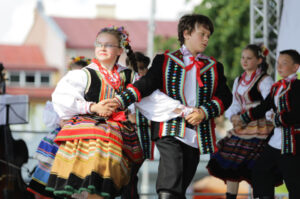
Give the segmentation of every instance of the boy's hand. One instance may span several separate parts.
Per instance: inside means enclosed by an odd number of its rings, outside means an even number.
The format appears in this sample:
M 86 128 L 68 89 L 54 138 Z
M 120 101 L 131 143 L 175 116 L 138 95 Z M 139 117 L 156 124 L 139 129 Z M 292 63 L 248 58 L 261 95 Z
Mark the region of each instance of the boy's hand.
M 194 126 L 196 126 L 200 124 L 205 118 L 205 115 L 202 109 L 199 109 L 195 108 L 193 112 L 184 118 L 188 121 L 187 122 Z
M 118 108 L 118 104 L 112 99 L 106 99 L 91 105 L 90 107 L 90 111 L 93 112 L 97 113 L 100 116 L 104 117 L 108 117 Z

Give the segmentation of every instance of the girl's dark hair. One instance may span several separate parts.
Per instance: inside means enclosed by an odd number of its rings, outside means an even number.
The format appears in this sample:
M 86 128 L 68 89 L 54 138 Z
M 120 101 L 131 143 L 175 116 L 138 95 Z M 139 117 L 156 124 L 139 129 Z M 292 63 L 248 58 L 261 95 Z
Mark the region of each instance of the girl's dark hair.
M 292 49 L 290 49 L 281 51 L 280 50 L 280 54 L 285 54 L 290 56 L 294 62 L 294 63 L 299 64 L 300 64 L 300 55 L 296 50 Z
M 147 68 L 150 62 L 150 58 L 147 56 L 145 56 L 142 52 L 138 52 L 138 51 L 134 53 L 136 61 L 137 62 L 142 62 L 145 69 L 146 68 Z M 131 66 L 130 62 L 129 64 L 129 59 L 127 56 L 126 61 L 126 65 L 130 67 L 132 67 L 132 69 L 136 72 L 138 72 L 137 64 L 134 68 L 134 66 Z
M 125 51 L 129 59 L 130 65 L 134 66 L 132 67 L 137 67 L 137 65 L 135 57 L 131 47 L 129 43 L 129 42 L 124 41 L 125 31 L 123 27 L 121 27 L 117 28 L 113 26 L 111 27 L 102 29 L 100 32 L 99 31 L 96 38 L 98 38 L 99 35 L 103 33 L 107 33 L 115 36 L 118 40 L 120 47 L 122 47 Z M 117 63 L 119 58 L 119 56 L 116 61 Z M 127 37 L 129 36 L 127 35 L 126 35 Z
M 185 40 L 184 37 L 184 31 L 187 30 L 190 35 L 195 29 L 195 25 L 201 25 L 203 26 L 210 31 L 211 35 L 212 35 L 214 31 L 214 27 L 212 21 L 206 16 L 199 14 L 189 14 L 181 17 L 178 26 L 178 39 L 180 43 L 180 45 L 183 45 Z
M 246 50 L 251 50 L 256 58 L 258 59 L 261 58 L 262 60 L 261 65 L 260 63 L 258 67 L 264 72 L 267 73 L 268 67 L 269 66 L 267 62 L 266 63 L 266 58 L 263 54 L 262 50 L 262 46 L 261 46 L 254 44 L 251 44 L 247 45 L 244 49 L 244 50 L 248 49 Z

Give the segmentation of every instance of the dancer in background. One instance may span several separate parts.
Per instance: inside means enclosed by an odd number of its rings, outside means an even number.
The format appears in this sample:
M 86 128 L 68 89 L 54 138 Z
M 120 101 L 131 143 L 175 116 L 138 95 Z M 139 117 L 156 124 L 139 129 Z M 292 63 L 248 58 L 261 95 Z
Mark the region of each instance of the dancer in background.
M 240 76 L 235 79 L 233 87 L 233 102 L 229 109 L 226 111 L 225 115 L 232 123 L 234 128 L 227 133 L 226 137 L 219 141 L 218 146 L 218 150 L 215 154 L 211 155 L 211 159 L 208 163 L 207 168 L 210 174 L 223 180 L 227 185 L 226 199 L 235 199 L 237 196 L 239 184 L 240 181 L 245 180 L 249 183 L 252 184 L 251 174 L 253 166 L 256 160 L 265 146 L 267 137 L 273 128 L 272 123 L 266 119 L 266 117 L 252 122 L 242 128 L 238 129 L 236 120 L 239 116 L 250 108 L 256 106 L 267 97 L 274 82 L 272 78 L 267 73 L 268 65 L 266 62 L 267 49 L 254 44 L 249 44 L 243 49 L 241 57 L 241 65 L 244 71 Z
M 151 121 L 146 118 L 141 114 L 139 112 L 136 108 L 134 104 L 128 107 L 129 112 L 128 117 L 129 121 L 136 125 L 136 132 L 139 138 L 140 143 L 143 150 L 144 155 L 144 159 L 152 159 L 153 145 L 151 139 L 151 131 L 150 129 L 151 125 Z M 135 57 L 136 61 L 136 65 L 131 66 L 130 61 L 128 56 L 126 59 L 126 64 L 128 67 L 133 69 L 133 78 L 132 83 L 136 81 L 146 74 L 148 70 L 148 66 L 150 62 L 150 58 L 146 56 L 140 52 L 134 52 Z M 137 184 L 138 186 L 138 178 L 137 174 L 143 163 L 142 161 L 140 164 L 134 164 L 132 170 L 130 182 L 124 189 L 121 196 L 122 199 L 139 199 L 138 189 Z
M 256 163 L 253 169 L 253 187 L 254 197 L 260 199 L 274 199 L 274 188 L 276 184 L 275 174 L 278 169 L 280 171 L 289 193 L 289 199 L 299 199 L 300 197 L 300 142 L 300 119 L 299 115 L 300 111 L 300 80 L 297 79 L 297 71 L 300 65 L 300 54 L 295 50 L 289 49 L 291 50 L 284 50 L 280 52 L 277 63 L 277 72 L 283 79 L 275 83 L 272 88 L 270 93 L 264 101 L 259 106 L 250 109 L 241 116 L 242 125 L 263 117 L 268 110 L 273 109 L 272 121 L 275 127 L 274 132 Z
M 61 79 L 52 95 L 54 109 L 59 116 L 66 123 L 59 132 L 54 141 L 60 145 L 54 161 L 46 189 L 53 192 L 56 195 L 60 195 L 65 197 L 86 198 L 113 198 L 120 194 L 122 188 L 129 183 L 132 164 L 142 162 L 143 156 L 137 136 L 132 125 L 126 121 L 126 116 L 124 111 L 114 112 L 116 105 L 111 98 L 126 88 L 131 73 L 124 73 L 130 75 L 120 75 L 127 69 L 117 64 L 117 62 L 124 49 L 134 65 L 135 59 L 129 43 L 128 34 L 123 27 L 113 27 L 103 28 L 97 35 L 95 42 L 95 57 L 91 64 L 80 70 L 71 71 Z
M 139 52 L 134 52 L 134 53 L 136 60 L 136 66 L 131 66 L 129 60 L 128 56 L 126 60 L 126 65 L 132 69 L 133 69 L 135 73 L 135 77 L 133 81 L 134 82 L 141 78 L 143 76 L 148 72 L 148 66 L 150 63 L 150 59 L 149 57 L 144 55 L 143 53 Z
M 56 113 L 53 108 L 52 102 L 47 101 L 44 109 L 43 118 L 44 123 L 49 131 L 48 135 L 43 138 L 39 144 L 35 155 L 35 159 L 39 160 L 37 167 L 36 167 L 31 180 L 27 189 L 29 191 L 37 195 L 41 198 L 56 198 L 51 192 L 45 190 L 46 184 L 47 184 L 54 158 L 58 149 L 58 145 L 53 141 L 63 125 L 60 120 L 58 115 Z M 79 56 L 77 57 L 73 57 L 68 65 L 68 70 L 80 69 L 90 64 L 91 60 L 83 56 Z

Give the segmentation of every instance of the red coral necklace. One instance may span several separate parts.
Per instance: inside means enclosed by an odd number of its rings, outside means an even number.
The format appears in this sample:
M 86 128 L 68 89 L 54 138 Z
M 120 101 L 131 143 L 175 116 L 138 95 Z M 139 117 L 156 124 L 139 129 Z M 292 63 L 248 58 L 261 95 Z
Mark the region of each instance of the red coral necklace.
M 97 59 L 94 58 L 92 61 L 97 65 L 101 74 L 104 75 L 105 80 L 116 90 L 120 87 L 121 83 L 121 81 L 119 73 L 117 71 L 118 68 L 117 65 L 114 65 L 112 70 L 111 71 L 111 75 L 109 72 L 106 68 L 102 67 L 100 63 Z
M 247 73 L 245 72 L 242 74 L 241 81 L 240 81 L 243 86 L 249 85 L 252 81 L 254 78 L 256 74 L 256 71 L 254 71 L 251 75 L 250 79 L 248 80 L 246 80 L 246 77 Z

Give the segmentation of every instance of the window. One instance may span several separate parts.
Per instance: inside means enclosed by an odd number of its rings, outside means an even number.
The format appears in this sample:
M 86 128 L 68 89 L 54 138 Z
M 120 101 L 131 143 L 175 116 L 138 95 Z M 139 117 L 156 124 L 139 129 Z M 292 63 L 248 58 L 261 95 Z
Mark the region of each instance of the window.
M 35 74 L 33 73 L 26 73 L 25 76 L 25 80 L 26 84 L 34 84 L 35 82 Z
M 12 72 L 8 73 L 8 84 L 13 85 L 19 85 L 20 83 L 20 73 L 18 72 Z
M 10 74 L 9 81 L 12 83 L 18 83 L 20 80 L 20 74 L 16 72 L 14 72 Z
M 41 74 L 40 79 L 41 84 L 44 85 L 50 85 L 50 75 L 48 74 Z
M 47 87 L 51 86 L 52 82 L 51 81 L 51 77 L 52 73 L 47 71 L 9 71 L 7 72 L 8 82 L 7 80 L 8 85 L 24 87 Z

